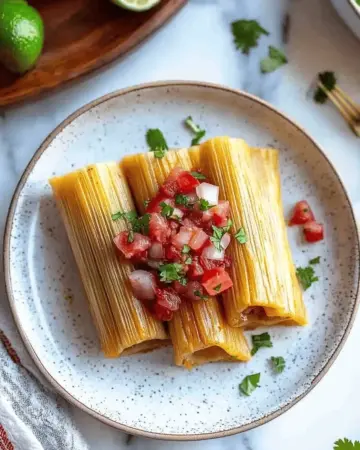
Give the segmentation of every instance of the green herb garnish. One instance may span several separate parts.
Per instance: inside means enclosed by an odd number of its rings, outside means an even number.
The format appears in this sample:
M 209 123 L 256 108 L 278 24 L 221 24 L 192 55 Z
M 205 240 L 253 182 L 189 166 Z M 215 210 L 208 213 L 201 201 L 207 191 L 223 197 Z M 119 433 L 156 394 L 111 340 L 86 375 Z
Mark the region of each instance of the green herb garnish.
M 190 256 L 188 256 L 185 261 L 185 264 L 191 264 L 192 262 L 192 257 Z
M 245 244 L 248 240 L 246 233 L 243 227 L 241 227 L 236 233 L 235 235 L 234 235 L 237 240 L 240 244 Z
M 268 52 L 268 56 L 265 58 L 261 60 L 260 64 L 261 72 L 264 73 L 269 73 L 274 71 L 280 67 L 288 62 L 288 61 L 284 53 L 280 50 L 272 46 L 269 46 Z
M 309 266 L 304 268 L 300 267 L 296 269 L 296 273 L 299 280 L 304 290 L 306 290 L 315 282 L 319 280 L 319 279 L 315 274 L 313 267 Z
M 174 208 L 170 205 L 164 202 L 162 202 L 160 203 L 161 209 L 161 215 L 166 218 L 168 218 L 172 217 L 174 210 Z
M 191 249 L 189 245 L 186 244 L 183 246 L 182 253 L 185 254 L 189 253 Z
M 346 438 L 342 439 L 340 439 L 334 443 L 334 450 L 360 450 L 360 443 L 359 441 L 355 441 L 353 442 L 349 440 Z
M 186 125 L 195 135 L 191 142 L 191 145 L 198 145 L 200 141 L 204 136 L 206 133 L 206 131 L 201 129 L 198 125 L 195 124 L 191 116 L 188 116 L 185 120 Z
M 180 278 L 179 282 L 182 286 L 186 286 L 188 281 L 185 277 L 181 277 L 183 278 Z
M 201 299 L 207 300 L 209 297 L 206 295 L 202 294 L 202 292 L 198 290 L 195 290 L 194 293 L 194 295 L 200 298 Z
M 241 392 L 245 395 L 250 396 L 255 389 L 259 387 L 260 377 L 260 373 L 256 373 L 258 374 L 253 374 L 245 377 L 241 383 L 239 384 L 239 388 Z
M 320 262 L 320 256 L 319 256 L 315 258 L 314 258 L 309 261 L 309 264 L 314 265 L 319 264 Z
M 163 134 L 159 129 L 148 129 L 147 133 L 146 134 L 146 140 L 150 151 L 154 152 L 154 156 L 157 158 L 162 158 L 165 154 L 168 149 L 168 146 Z
M 221 245 L 221 240 L 224 234 L 225 234 L 223 228 L 216 227 L 214 224 L 212 227 L 213 231 L 213 234 L 210 238 L 210 240 L 213 244 L 216 249 L 221 252 L 223 249 Z
M 199 206 L 201 211 L 206 211 L 212 207 L 214 207 L 208 201 L 202 198 L 200 198 L 199 201 Z
M 177 194 L 175 197 L 175 203 L 178 205 L 182 205 L 186 207 L 188 207 L 189 203 L 189 198 L 185 195 L 181 194 Z
M 145 208 L 145 210 L 148 206 L 150 202 L 150 200 L 145 200 L 143 203 Z
M 181 264 L 175 263 L 168 263 L 170 264 L 161 265 L 159 269 L 160 280 L 161 282 L 170 283 L 174 281 L 179 281 L 184 278 L 183 277 L 183 267 Z
M 148 235 L 149 231 L 149 224 L 151 216 L 151 215 L 147 213 L 140 217 L 136 217 L 136 213 L 134 218 L 128 219 L 134 232 L 142 233 L 143 234 Z
M 132 229 L 130 229 L 128 233 L 128 237 L 127 241 L 130 243 L 132 243 L 134 240 L 134 233 Z
M 317 88 L 315 91 L 314 96 L 314 101 L 321 104 L 325 103 L 328 97 L 328 93 L 332 91 L 335 87 L 337 82 L 336 76 L 335 76 L 334 72 L 328 71 L 323 72 L 319 73 L 317 77 L 319 82 L 323 85 L 323 87 L 319 86 Z
M 219 292 L 221 288 L 222 284 L 220 282 L 220 284 L 216 286 L 214 288 L 213 287 L 214 291 Z
M 271 357 L 272 367 L 273 365 L 273 370 L 278 373 L 280 373 L 284 371 L 285 367 L 285 360 L 284 358 L 280 356 L 281 357 Z
M 259 22 L 255 20 L 250 20 L 242 19 L 232 23 L 231 26 L 235 44 L 237 49 L 241 50 L 243 54 L 248 54 L 251 48 L 257 47 L 259 38 L 263 35 L 269 35 L 269 32 L 260 26 Z
M 136 212 L 135 211 L 123 212 L 119 211 L 114 214 L 111 215 L 112 220 L 115 221 L 121 219 L 125 219 L 129 221 L 130 221 L 134 220 L 137 216 Z
M 205 180 L 206 178 L 206 176 L 199 172 L 190 172 L 193 177 L 199 180 Z
M 251 352 L 252 355 L 255 355 L 259 349 L 265 347 L 265 348 L 269 348 L 273 347 L 273 345 L 271 341 L 271 338 L 268 332 L 267 332 L 257 335 L 252 335 L 252 342 L 253 346 Z

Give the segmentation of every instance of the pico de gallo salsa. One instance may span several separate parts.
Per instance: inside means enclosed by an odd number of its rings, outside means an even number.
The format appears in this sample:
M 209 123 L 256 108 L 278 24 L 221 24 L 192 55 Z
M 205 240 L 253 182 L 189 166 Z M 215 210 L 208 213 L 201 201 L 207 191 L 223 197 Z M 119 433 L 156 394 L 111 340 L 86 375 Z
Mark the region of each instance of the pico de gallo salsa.
M 139 218 L 133 212 L 116 214 L 116 219 L 126 219 L 129 225 L 127 231 L 120 232 L 114 239 L 115 246 L 125 258 L 135 264 L 136 270 L 131 273 L 130 280 L 135 297 L 144 303 L 155 315 L 159 320 L 168 321 L 172 319 L 174 312 L 178 310 L 182 301 L 205 301 L 211 296 L 218 295 L 232 287 L 233 283 L 227 270 L 231 265 L 231 259 L 224 253 L 231 242 L 230 228 L 232 226 L 229 201 L 219 199 L 219 187 L 207 182 L 206 177 L 199 171 L 190 172 L 180 168 L 174 168 L 154 198 L 145 203 L 145 214 Z M 242 228 L 241 234 L 243 241 L 245 233 Z

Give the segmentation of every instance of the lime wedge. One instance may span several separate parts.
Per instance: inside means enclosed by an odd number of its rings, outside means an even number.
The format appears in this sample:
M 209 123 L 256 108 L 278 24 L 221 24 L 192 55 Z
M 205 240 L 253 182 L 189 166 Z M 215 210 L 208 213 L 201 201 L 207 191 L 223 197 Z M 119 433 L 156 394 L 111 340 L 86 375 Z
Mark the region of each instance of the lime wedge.
M 159 0 L 112 0 L 113 3 L 117 5 L 126 9 L 134 11 L 139 12 L 145 11 L 150 9 L 156 5 L 161 1 Z

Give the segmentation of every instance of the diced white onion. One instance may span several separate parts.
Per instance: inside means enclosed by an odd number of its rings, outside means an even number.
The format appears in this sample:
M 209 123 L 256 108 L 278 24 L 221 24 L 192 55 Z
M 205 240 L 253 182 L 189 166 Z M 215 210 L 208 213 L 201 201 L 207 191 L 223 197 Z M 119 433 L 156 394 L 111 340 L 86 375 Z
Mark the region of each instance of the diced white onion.
M 148 260 L 147 263 L 148 266 L 154 269 L 158 269 L 163 263 L 162 261 Z
M 206 258 L 214 260 L 223 260 L 225 256 L 225 254 L 224 250 L 220 251 L 219 251 L 212 245 L 210 245 L 203 250 L 202 255 L 203 256 Z
M 147 271 L 143 270 L 134 270 L 129 276 L 134 295 L 138 300 L 153 300 L 155 297 L 155 293 L 156 281 L 155 276 L 151 273 Z
M 172 215 L 172 217 L 178 218 L 180 219 L 184 216 L 184 212 L 182 211 L 178 208 L 174 208 Z
M 213 185 L 206 182 L 202 183 L 196 187 L 196 192 L 198 197 L 206 200 L 213 206 L 218 204 L 219 192 L 219 187 L 215 185 Z
M 220 242 L 221 247 L 225 250 L 229 246 L 231 239 L 231 238 L 229 233 L 225 233 L 222 238 Z
M 158 242 L 154 242 L 151 246 L 149 250 L 149 257 L 152 259 L 163 259 L 165 254 L 163 245 L 162 244 Z
M 180 248 L 182 249 L 184 245 L 187 245 L 191 239 L 193 234 L 193 230 L 190 228 L 182 226 L 179 231 L 172 239 L 172 243 L 175 247 Z

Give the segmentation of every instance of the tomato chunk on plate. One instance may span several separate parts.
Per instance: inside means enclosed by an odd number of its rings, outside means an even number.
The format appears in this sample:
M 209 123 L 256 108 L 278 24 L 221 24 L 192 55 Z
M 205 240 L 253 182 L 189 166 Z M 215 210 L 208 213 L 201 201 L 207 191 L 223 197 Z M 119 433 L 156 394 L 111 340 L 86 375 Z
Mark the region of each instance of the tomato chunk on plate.
M 151 242 L 150 238 L 139 233 L 133 233 L 133 238 L 131 242 L 129 242 L 129 232 L 125 231 L 121 231 L 114 239 L 114 243 L 116 247 L 120 250 L 127 259 L 133 258 L 142 255 L 144 251 L 151 247 Z
M 307 201 L 304 200 L 297 202 L 294 208 L 292 216 L 289 222 L 289 225 L 301 225 L 306 223 L 310 221 L 314 221 L 315 219 L 314 215 Z
M 234 285 L 229 275 L 224 268 L 215 268 L 205 272 L 202 278 L 202 284 L 210 296 L 211 295 L 216 295 L 228 289 Z
M 315 221 L 305 223 L 303 231 L 304 231 L 305 240 L 310 243 L 314 243 L 320 241 L 324 239 L 324 229 L 323 225 Z

